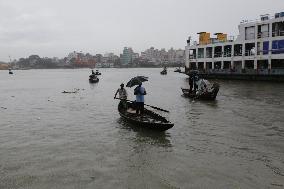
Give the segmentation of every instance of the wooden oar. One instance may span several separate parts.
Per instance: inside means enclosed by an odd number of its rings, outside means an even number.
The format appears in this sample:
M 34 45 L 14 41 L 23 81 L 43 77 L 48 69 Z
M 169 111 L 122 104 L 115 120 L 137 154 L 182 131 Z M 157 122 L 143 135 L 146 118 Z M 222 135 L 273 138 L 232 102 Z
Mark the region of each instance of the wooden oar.
M 162 111 L 169 113 L 169 111 L 167 110 L 162 109 L 158 107 L 153 106 L 151 105 L 145 104 L 143 105 L 148 106 L 154 109 Z M 126 101 L 135 103 L 136 101 L 127 100 L 125 99 L 116 98 L 114 99 L 125 100 Z

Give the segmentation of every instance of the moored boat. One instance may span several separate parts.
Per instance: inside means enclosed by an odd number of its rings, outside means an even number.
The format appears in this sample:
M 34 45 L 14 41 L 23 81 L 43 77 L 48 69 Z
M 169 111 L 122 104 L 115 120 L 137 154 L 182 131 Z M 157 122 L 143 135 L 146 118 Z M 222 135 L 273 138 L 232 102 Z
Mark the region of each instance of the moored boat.
M 118 109 L 120 116 L 128 122 L 132 123 L 135 126 L 152 129 L 153 130 L 161 131 L 165 131 L 173 127 L 175 125 L 169 121 L 164 117 L 145 108 L 144 109 L 144 114 L 142 115 L 137 115 L 136 113 L 135 106 L 133 103 L 127 102 L 126 106 L 125 106 L 120 102 L 118 106 Z
M 199 83 L 198 87 L 197 91 L 192 90 L 183 88 L 181 88 L 184 95 L 184 96 L 195 99 L 206 100 L 215 100 L 217 95 L 219 91 L 219 84 L 217 83 L 213 83 L 213 85 L 209 84 L 208 80 L 207 87 L 206 85 L 204 89 Z
M 101 75 L 101 74 L 97 69 L 96 72 L 93 74 L 97 75 Z
M 177 68 L 173 71 L 176 72 L 181 73 L 181 69 L 179 68 Z

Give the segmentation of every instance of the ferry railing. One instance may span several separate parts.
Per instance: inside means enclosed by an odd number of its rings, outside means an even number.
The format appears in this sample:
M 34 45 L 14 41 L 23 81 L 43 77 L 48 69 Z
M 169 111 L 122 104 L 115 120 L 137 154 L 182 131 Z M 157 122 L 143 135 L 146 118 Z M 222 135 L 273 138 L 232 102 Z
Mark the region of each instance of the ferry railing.
M 257 69 L 257 74 L 260 75 L 268 75 L 269 74 L 269 70 L 267 69 Z
M 198 58 L 204 58 L 204 54 L 198 54 Z
M 238 68 L 232 69 L 218 69 L 214 68 L 216 69 L 205 69 L 207 70 L 201 69 L 200 68 L 199 73 L 212 74 L 222 74 L 233 75 L 237 74 L 250 75 L 284 75 L 284 69 L 270 69 L 272 70 L 266 69 L 258 69 L 248 68 L 242 69 Z
M 224 57 L 231 57 L 231 53 L 224 53 Z
M 284 69 L 271 69 L 271 74 L 276 75 L 284 75 Z
M 222 57 L 222 54 L 224 53 L 220 52 L 215 52 L 214 55 L 215 58 Z
M 284 30 L 280 30 L 276 31 L 273 31 L 272 33 L 272 37 L 284 36 Z
M 267 31 L 263 32 L 259 32 L 257 36 L 259 38 L 264 38 L 269 37 L 269 32 Z
M 271 52 L 273 54 L 284 54 L 284 48 L 281 48 L 277 49 L 272 49 Z
M 242 24 L 253 23 L 266 21 L 267 20 L 255 19 L 253 20 L 243 20 L 239 23 Z M 276 17 L 271 15 L 270 15 L 268 19 L 268 20 L 273 19 Z
M 212 53 L 210 54 L 206 54 L 206 58 L 212 58 Z
M 245 50 L 245 56 L 254 56 L 255 54 L 255 52 L 251 50 L 247 50 L 246 52 Z
M 242 52 L 234 52 L 234 56 L 242 56 Z

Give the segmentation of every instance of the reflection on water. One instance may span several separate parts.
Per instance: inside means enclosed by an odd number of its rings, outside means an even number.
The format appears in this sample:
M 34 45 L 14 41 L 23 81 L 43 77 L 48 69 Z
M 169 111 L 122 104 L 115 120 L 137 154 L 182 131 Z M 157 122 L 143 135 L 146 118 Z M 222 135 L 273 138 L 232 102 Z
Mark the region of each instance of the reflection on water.
M 170 140 L 170 133 L 166 132 L 162 132 L 150 130 L 146 128 L 138 126 L 135 125 L 127 122 L 122 118 L 119 118 L 117 122 L 122 126 L 121 128 L 126 130 L 131 131 L 136 133 L 134 140 L 137 144 L 144 143 L 152 145 L 160 146 L 161 147 L 172 147 Z
M 91 83 L 89 82 L 90 89 L 93 90 L 95 89 L 98 83 Z

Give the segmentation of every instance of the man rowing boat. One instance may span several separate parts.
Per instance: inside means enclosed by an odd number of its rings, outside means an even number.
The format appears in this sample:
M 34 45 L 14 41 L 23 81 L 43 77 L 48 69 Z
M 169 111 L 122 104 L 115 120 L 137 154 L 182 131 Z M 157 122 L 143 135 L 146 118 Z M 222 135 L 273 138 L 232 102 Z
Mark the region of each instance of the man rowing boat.
M 120 86 L 119 90 L 118 88 L 115 94 L 114 98 L 115 100 L 118 93 L 119 95 L 119 99 L 121 100 L 120 103 L 125 109 L 127 105 L 127 97 L 128 95 L 126 89 L 125 90 L 124 85 L 123 82 Z

